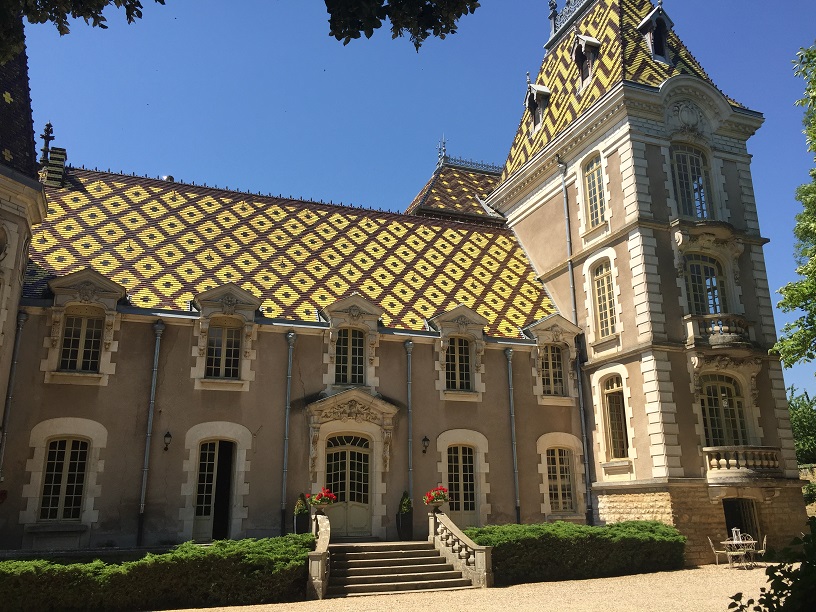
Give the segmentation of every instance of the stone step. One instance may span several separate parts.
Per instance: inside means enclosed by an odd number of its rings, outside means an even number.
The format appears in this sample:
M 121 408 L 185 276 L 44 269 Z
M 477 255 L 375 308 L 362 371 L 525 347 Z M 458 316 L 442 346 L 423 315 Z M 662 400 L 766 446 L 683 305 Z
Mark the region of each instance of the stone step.
M 403 591 L 426 590 L 435 590 L 472 588 L 471 581 L 463 578 L 455 578 L 451 579 L 389 582 L 364 584 L 342 585 L 330 585 L 327 591 L 327 597 L 341 597 L 362 594 L 387 593 Z
M 333 559 L 349 561 L 368 559 L 388 559 L 411 558 L 419 558 L 431 556 L 438 556 L 438 552 L 434 550 L 412 550 L 392 551 L 386 550 L 384 551 L 374 550 L 354 552 L 336 552 L 330 549 L 330 553 Z
M 333 565 L 331 571 L 331 579 L 361 576 L 425 573 L 431 573 L 453 571 L 453 566 L 440 558 L 438 562 L 418 564 L 412 565 L 377 566 L 361 567 L 339 567 Z
M 427 550 L 431 551 L 435 550 L 432 543 L 425 541 L 417 541 L 415 542 L 370 542 L 351 544 L 352 543 L 329 544 L 329 550 L 333 553 L 373 552 L 396 551 L 419 550 Z
M 400 567 L 421 565 L 428 564 L 442 564 L 446 563 L 445 559 L 438 554 L 419 557 L 368 558 L 362 558 L 350 560 L 334 556 L 331 557 L 332 569 L 364 568 L 369 567 Z
M 456 579 L 462 579 L 461 573 L 453 570 L 448 571 L 430 572 L 402 573 L 397 575 L 389 574 L 381 574 L 341 577 L 337 577 L 337 579 L 330 579 L 330 585 L 349 587 L 357 585 L 370 584 L 388 584 L 396 582 L 404 583 L 413 582 L 423 582 Z

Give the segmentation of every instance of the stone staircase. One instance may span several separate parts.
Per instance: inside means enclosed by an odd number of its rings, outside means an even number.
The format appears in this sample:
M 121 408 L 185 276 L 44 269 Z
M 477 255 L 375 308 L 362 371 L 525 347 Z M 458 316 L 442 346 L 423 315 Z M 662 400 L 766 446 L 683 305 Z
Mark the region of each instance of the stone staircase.
M 329 544 L 330 567 L 327 597 L 342 597 L 403 591 L 454 589 L 473 588 L 471 580 L 463 577 L 434 547 L 432 542 L 419 542 L 351 543 Z

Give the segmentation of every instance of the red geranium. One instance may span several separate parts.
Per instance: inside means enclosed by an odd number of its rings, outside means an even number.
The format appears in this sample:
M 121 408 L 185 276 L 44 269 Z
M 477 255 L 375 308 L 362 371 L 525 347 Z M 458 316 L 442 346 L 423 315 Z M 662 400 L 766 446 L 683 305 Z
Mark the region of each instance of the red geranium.
M 443 503 L 449 501 L 448 489 L 442 486 L 434 488 L 424 494 L 423 500 L 426 505 L 430 505 L 434 503 Z
M 321 504 L 333 504 L 337 502 L 337 496 L 331 492 L 328 488 L 324 487 L 319 492 L 313 495 L 306 494 L 307 501 L 312 505 Z

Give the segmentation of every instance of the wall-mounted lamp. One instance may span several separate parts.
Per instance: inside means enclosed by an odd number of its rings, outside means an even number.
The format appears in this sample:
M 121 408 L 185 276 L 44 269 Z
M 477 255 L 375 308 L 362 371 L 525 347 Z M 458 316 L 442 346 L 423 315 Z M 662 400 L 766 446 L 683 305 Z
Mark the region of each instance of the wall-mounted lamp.
M 172 440 L 172 436 L 170 432 L 168 431 L 167 431 L 164 436 L 164 451 L 167 451 L 170 444 Z
M 421 441 L 423 449 L 422 452 L 424 454 L 426 453 L 429 446 L 430 442 L 429 438 L 425 435 Z

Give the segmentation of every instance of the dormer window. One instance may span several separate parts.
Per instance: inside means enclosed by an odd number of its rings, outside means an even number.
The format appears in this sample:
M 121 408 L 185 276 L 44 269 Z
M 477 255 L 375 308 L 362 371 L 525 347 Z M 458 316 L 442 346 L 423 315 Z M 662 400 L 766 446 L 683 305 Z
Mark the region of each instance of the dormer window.
M 62 371 L 89 372 L 99 372 L 101 348 L 104 326 L 104 316 L 95 316 L 97 312 L 101 315 L 105 314 L 100 310 L 84 307 L 74 307 L 66 312 L 59 368 Z
M 241 351 L 242 324 L 237 320 L 215 318 L 208 327 L 207 342 L 207 352 L 205 378 L 239 379 Z
M 597 61 L 600 45 L 600 41 L 590 36 L 576 35 L 573 51 L 573 55 L 579 74 L 579 90 L 584 88 L 594 73 L 594 66 Z
M 666 63 L 670 63 L 667 43 L 668 37 L 668 32 L 673 28 L 674 24 L 663 8 L 661 1 L 643 20 L 639 25 L 638 29 L 643 35 L 653 59 Z
M 449 342 L 446 353 L 446 389 L 456 391 L 470 391 L 472 387 L 471 384 L 471 374 L 470 343 L 467 339 L 459 337 L 452 337 Z
M 486 387 L 483 381 L 485 344 L 484 335 L 484 328 L 489 321 L 465 305 L 459 305 L 451 310 L 434 317 L 429 321 L 430 325 L 439 332 L 440 336 L 437 344 L 435 368 L 438 374 L 436 386 L 442 400 L 481 402 Z
M 526 106 L 531 118 L 533 131 L 537 130 L 543 124 L 544 111 L 548 105 L 551 93 L 547 87 L 530 83 L 528 75 L 528 89 L 526 99 Z
M 335 351 L 335 383 L 342 384 L 360 385 L 364 383 L 364 376 L 365 334 L 357 329 L 343 328 L 338 331 Z

